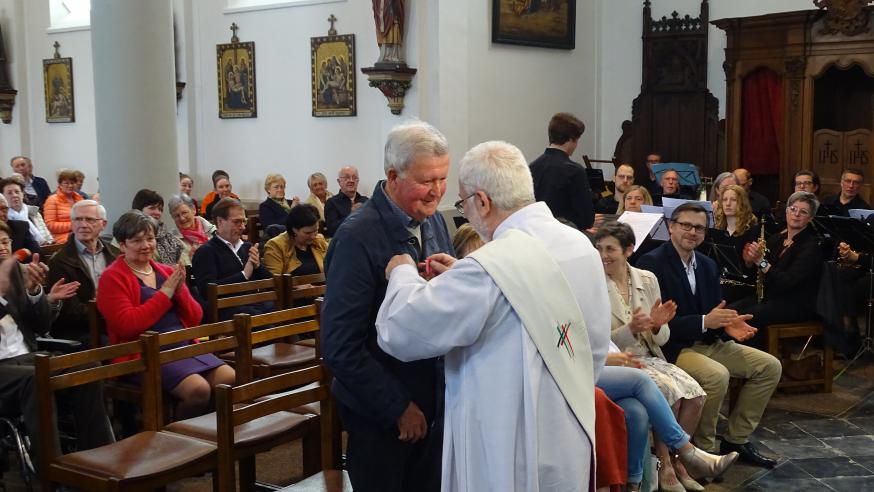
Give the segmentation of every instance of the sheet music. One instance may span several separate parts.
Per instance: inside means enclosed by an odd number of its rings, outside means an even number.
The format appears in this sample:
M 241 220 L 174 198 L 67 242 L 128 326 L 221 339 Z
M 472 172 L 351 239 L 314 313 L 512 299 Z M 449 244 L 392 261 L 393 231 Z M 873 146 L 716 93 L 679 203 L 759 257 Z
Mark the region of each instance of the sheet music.
M 635 235 L 635 241 L 634 250 L 635 252 L 655 228 L 657 233 L 663 227 L 667 233 L 663 214 L 659 213 L 633 212 L 625 211 L 617 220 L 630 226 Z M 657 239 L 653 234 L 653 239 Z
M 874 211 L 874 210 L 864 209 L 851 209 L 847 212 L 849 213 L 849 217 L 861 220 L 867 219 Z
M 652 233 L 653 240 L 666 241 L 670 240 L 669 231 L 667 226 L 669 218 L 670 217 L 665 215 L 663 207 L 650 205 L 641 205 L 642 213 L 649 213 L 658 214 L 662 216 L 664 220 L 658 225 L 658 229 Z

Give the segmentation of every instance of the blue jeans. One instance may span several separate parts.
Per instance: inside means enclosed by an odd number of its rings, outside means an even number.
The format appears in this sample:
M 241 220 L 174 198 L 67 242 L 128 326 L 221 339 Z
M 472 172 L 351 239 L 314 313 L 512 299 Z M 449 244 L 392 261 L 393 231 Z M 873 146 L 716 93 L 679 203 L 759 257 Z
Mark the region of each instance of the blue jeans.
M 677 422 L 671 408 L 658 388 L 648 375 L 639 369 L 615 366 L 605 366 L 597 383 L 609 398 L 624 410 L 627 430 L 628 476 L 629 482 L 640 482 L 642 478 L 644 460 L 648 452 L 648 430 L 651 422 L 658 439 L 665 443 L 669 449 L 676 450 L 688 443 L 690 439 Z

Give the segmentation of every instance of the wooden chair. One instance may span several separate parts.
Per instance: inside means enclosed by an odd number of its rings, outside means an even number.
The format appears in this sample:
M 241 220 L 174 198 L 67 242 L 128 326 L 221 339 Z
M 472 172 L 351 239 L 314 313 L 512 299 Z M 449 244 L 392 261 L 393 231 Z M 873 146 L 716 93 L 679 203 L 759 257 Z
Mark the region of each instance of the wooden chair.
M 593 159 L 588 156 L 584 154 L 583 157 L 584 163 L 587 169 L 593 169 L 592 163 L 596 163 L 613 164 L 614 170 L 618 168 L 621 164 L 618 159 L 614 156 L 609 160 Z
M 246 226 L 247 234 L 247 239 L 253 246 L 259 244 L 261 237 L 261 227 L 258 210 L 246 210 L 246 214 L 247 222 Z
M 319 454 L 320 442 L 316 435 L 317 415 L 286 412 L 277 412 L 249 420 L 235 429 L 235 435 L 230 444 L 233 461 L 240 461 L 241 490 L 251 490 L 255 482 L 255 455 L 291 441 L 303 438 L 305 452 L 304 473 L 311 474 L 318 472 L 318 462 L 306 457 Z M 160 365 L 199 355 L 234 349 L 238 358 L 237 366 L 244 380 L 251 373 L 246 361 L 251 348 L 248 344 L 249 337 L 236 326 L 240 323 L 235 320 L 216 323 L 164 333 L 147 332 L 143 335 L 146 366 L 154 370 L 150 373 L 160 375 Z M 218 442 L 216 413 L 212 413 L 181 421 L 173 422 L 162 429 L 172 432 L 214 443 Z M 207 341 L 164 350 L 160 347 L 207 336 Z M 161 382 L 159 377 L 150 379 L 153 393 L 159 393 Z
M 219 492 L 235 491 L 234 464 L 240 452 L 240 437 L 246 425 L 280 414 L 291 414 L 291 410 L 308 404 L 319 403 L 322 415 L 314 419 L 318 424 L 320 452 L 315 456 L 307 452 L 305 443 L 304 462 L 317 462 L 317 471 L 335 467 L 334 459 L 336 452 L 331 447 L 335 440 L 333 434 L 334 409 L 329 388 L 329 374 L 321 365 L 303 369 L 236 386 L 220 385 L 216 386 L 216 401 L 218 425 L 219 469 Z M 241 488 L 245 485 L 241 466 Z M 291 389 L 284 393 L 276 394 Z
M 52 443 L 57 439 L 57 430 L 51 425 L 43 425 L 39 438 L 39 462 L 44 492 L 53 491 L 56 483 L 80 490 L 95 491 L 129 491 L 152 490 L 186 477 L 195 476 L 216 469 L 217 450 L 214 444 L 176 434 L 159 431 L 154 412 L 144 412 L 144 431 L 112 444 L 58 456 Z M 35 355 L 37 396 L 40 421 L 44 423 L 52 422 L 54 391 L 132 374 L 142 374 L 145 380 L 151 376 L 143 358 L 99 365 L 101 361 L 122 357 L 139 355 L 143 349 L 143 341 L 134 341 L 55 357 L 40 353 Z M 144 408 L 153 408 L 159 394 L 147 388 L 142 394 Z
M 40 258 L 40 262 L 47 262 L 56 252 L 60 250 L 64 247 L 64 243 L 56 243 L 47 245 L 43 246 L 40 246 L 41 253 Z
M 250 350 L 240 349 L 242 357 L 251 357 L 251 361 L 245 361 L 242 365 L 252 368 L 251 377 L 257 379 L 295 370 L 319 363 L 320 355 L 319 330 L 320 301 L 312 305 L 288 309 L 255 316 L 240 314 L 235 317 L 248 341 Z M 314 334 L 314 341 L 312 346 L 289 343 L 281 340 L 304 334 Z M 244 376 L 241 380 L 238 374 L 238 381 L 247 382 L 252 379 Z M 264 329 L 255 329 L 270 326 Z
M 286 307 L 296 307 L 307 300 L 311 299 L 316 300 L 322 299 L 326 290 L 326 280 L 324 272 L 318 274 L 294 276 L 287 274 L 283 277 L 285 281 Z M 306 338 L 294 343 L 304 346 L 314 347 L 316 342 L 314 338 Z
M 808 337 L 807 344 L 815 337 L 823 337 L 823 325 L 819 320 L 801 323 L 773 324 L 766 327 L 768 342 L 768 352 L 779 359 L 783 358 L 780 349 L 780 340 L 788 338 L 803 337 Z M 822 373 L 818 376 L 810 379 L 794 381 L 785 378 L 778 384 L 778 388 L 812 386 L 821 386 L 822 392 L 831 393 L 833 380 L 833 348 L 824 343 L 823 366 Z
M 206 293 L 207 304 L 206 321 L 216 323 L 219 319 L 219 313 L 221 309 L 248 305 L 271 301 L 275 303 L 275 309 L 282 309 L 284 305 L 284 283 L 281 275 L 274 275 L 272 279 L 267 279 L 220 285 L 213 283 L 208 284 Z

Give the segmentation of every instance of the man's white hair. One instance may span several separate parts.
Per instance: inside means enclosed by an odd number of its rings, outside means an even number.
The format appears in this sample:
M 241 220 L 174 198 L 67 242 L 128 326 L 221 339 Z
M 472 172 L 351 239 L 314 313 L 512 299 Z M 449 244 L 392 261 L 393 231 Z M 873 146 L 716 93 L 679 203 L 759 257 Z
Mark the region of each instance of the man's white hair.
M 98 217 L 105 220 L 107 216 L 105 207 L 98 202 L 94 200 L 86 199 L 88 200 L 81 200 L 74 203 L 71 209 L 70 215 L 71 219 L 75 219 L 78 215 L 78 209 L 85 207 L 92 206 L 96 206 L 98 213 Z
M 410 165 L 420 156 L 439 157 L 448 154 L 448 143 L 444 135 L 436 128 L 428 123 L 414 119 L 396 126 L 388 133 L 384 151 L 384 170 L 387 176 L 390 169 L 395 169 L 398 174 L 402 176 Z
M 465 193 L 472 193 L 476 191 L 484 191 L 491 199 L 497 208 L 504 210 L 514 210 L 535 202 L 532 176 L 525 157 L 517 147 L 504 141 L 490 141 L 479 144 L 468 151 L 461 160 L 459 167 L 459 180 Z

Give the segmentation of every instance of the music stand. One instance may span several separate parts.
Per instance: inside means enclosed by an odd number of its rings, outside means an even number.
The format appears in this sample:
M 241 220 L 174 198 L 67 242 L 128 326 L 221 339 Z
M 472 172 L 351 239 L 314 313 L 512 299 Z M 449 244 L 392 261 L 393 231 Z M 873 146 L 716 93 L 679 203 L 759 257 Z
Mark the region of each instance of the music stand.
M 696 188 L 701 184 L 698 167 L 694 164 L 686 163 L 661 163 L 652 165 L 652 171 L 656 178 L 657 182 L 661 182 L 661 175 L 667 170 L 672 169 L 678 173 L 681 186 L 688 186 Z
M 853 250 L 863 252 L 874 256 L 874 231 L 869 226 L 857 219 L 840 216 L 829 216 L 819 219 L 837 239 L 850 245 Z M 834 378 L 835 381 L 848 370 L 853 363 L 866 353 L 874 353 L 874 334 L 872 334 L 872 309 L 874 305 L 872 298 L 874 294 L 874 261 L 868 267 L 868 300 L 865 319 L 865 334 L 862 344 L 856 353 L 846 365 Z
M 715 261 L 720 268 L 723 276 L 739 280 L 747 280 L 743 265 L 743 261 L 727 231 L 718 229 L 708 228 L 705 239 L 698 248 L 701 252 Z

